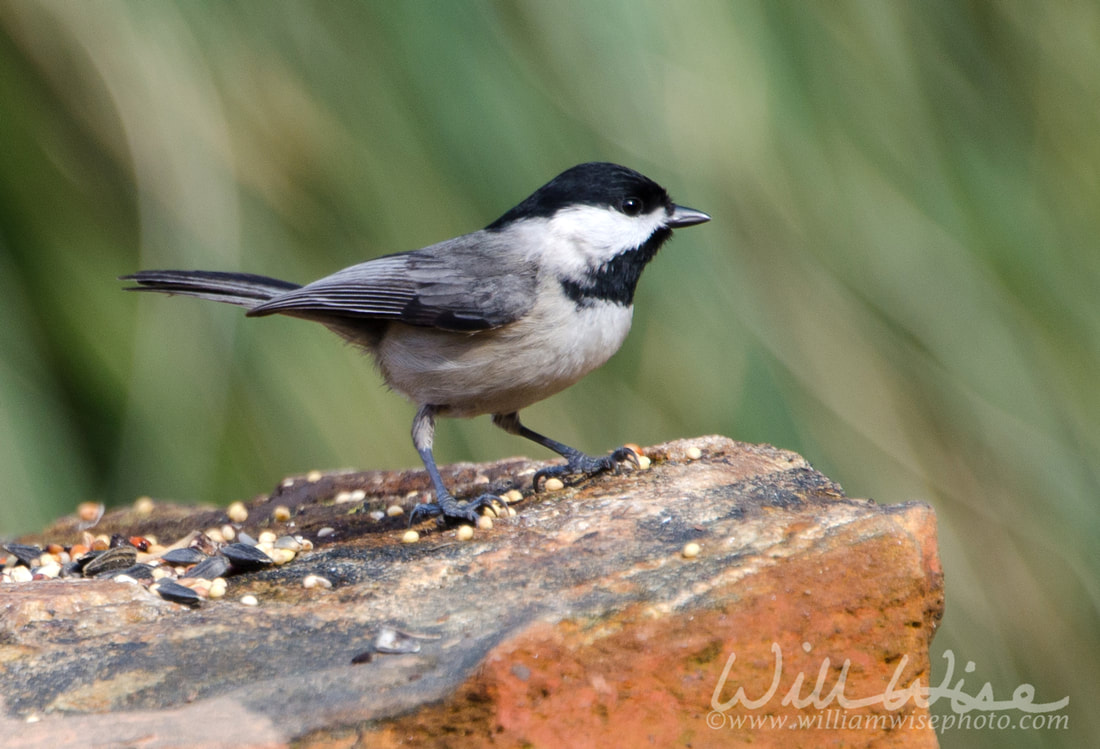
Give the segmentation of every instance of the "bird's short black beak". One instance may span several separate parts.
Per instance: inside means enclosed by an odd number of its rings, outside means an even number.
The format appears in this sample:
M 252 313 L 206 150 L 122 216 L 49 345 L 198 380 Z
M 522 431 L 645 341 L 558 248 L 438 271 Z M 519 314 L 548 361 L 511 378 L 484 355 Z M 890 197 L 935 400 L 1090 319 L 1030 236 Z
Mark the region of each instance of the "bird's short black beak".
M 709 215 L 691 208 L 678 205 L 673 205 L 671 214 L 664 224 L 670 228 L 678 228 L 687 227 L 707 222 L 711 218 Z

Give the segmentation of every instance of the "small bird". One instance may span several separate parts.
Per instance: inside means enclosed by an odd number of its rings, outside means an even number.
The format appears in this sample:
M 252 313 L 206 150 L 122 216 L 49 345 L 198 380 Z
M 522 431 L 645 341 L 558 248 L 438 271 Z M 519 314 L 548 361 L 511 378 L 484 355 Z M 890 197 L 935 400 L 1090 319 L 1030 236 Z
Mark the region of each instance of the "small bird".
M 491 413 L 493 423 L 508 432 L 531 440 L 565 457 L 566 462 L 535 473 L 534 488 L 545 478 L 595 475 L 637 458 L 625 447 L 596 458 L 535 432 L 519 422 L 518 411 L 563 390 L 603 364 L 620 348 L 631 326 L 634 293 L 642 271 L 674 229 L 708 222 L 708 214 L 673 203 L 664 188 L 636 171 L 611 163 L 591 162 L 567 169 L 484 229 L 416 250 L 384 256 L 347 268 L 303 286 L 258 275 L 208 271 L 151 270 L 121 277 L 139 284 L 129 289 L 191 296 L 243 306 L 250 317 L 281 314 L 319 322 L 372 355 L 387 385 L 418 405 L 411 437 L 432 481 L 436 501 L 417 505 L 410 518 L 440 515 L 442 520 L 476 521 L 478 509 L 498 500 L 489 494 L 461 503 L 446 489 L 432 453 L 436 416 L 471 417 Z

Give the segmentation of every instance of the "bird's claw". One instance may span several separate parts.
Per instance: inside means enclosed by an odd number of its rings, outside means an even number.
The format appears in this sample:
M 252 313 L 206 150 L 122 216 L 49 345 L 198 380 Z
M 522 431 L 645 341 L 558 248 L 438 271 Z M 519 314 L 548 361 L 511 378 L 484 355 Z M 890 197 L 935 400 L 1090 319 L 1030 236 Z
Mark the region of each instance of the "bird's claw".
M 641 464 L 639 459 L 639 455 L 635 450 L 628 447 L 620 447 L 611 453 L 610 457 L 616 464 L 615 468 L 618 470 L 619 465 L 625 462 L 630 462 L 636 468 L 640 468 Z
M 440 524 L 445 524 L 449 521 L 462 523 L 466 522 L 477 525 L 480 509 L 497 504 L 507 508 L 507 503 L 502 497 L 492 494 L 484 494 L 474 499 L 461 503 L 449 494 L 439 495 L 436 502 L 417 504 L 410 513 L 409 525 L 429 517 L 438 517 Z
M 622 464 L 629 462 L 636 468 L 640 466 L 637 453 L 632 449 L 625 447 L 620 447 L 607 456 L 594 457 L 578 452 L 567 457 L 567 463 L 563 465 L 548 466 L 536 472 L 533 478 L 533 486 L 536 491 L 540 491 L 540 483 L 550 478 L 560 478 L 570 476 L 578 476 L 587 477 L 608 471 L 619 473 Z

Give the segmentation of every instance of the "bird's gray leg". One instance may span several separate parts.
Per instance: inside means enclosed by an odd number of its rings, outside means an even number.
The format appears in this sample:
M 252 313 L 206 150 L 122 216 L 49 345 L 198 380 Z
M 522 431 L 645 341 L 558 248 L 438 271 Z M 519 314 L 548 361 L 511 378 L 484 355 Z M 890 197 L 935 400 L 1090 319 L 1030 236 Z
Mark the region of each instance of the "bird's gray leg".
M 460 504 L 446 488 L 435 463 L 432 448 L 434 437 L 436 408 L 430 405 L 424 405 L 419 408 L 413 421 L 412 430 L 412 440 L 430 477 L 436 496 L 435 503 L 418 503 L 410 513 L 410 525 L 424 516 L 441 516 L 443 521 L 450 519 L 467 522 L 476 523 L 478 518 L 477 510 L 494 502 L 503 502 L 497 496 L 488 494 Z
M 552 466 L 542 469 L 535 473 L 533 480 L 534 489 L 538 492 L 540 481 L 552 477 L 572 476 L 577 475 L 588 476 L 611 470 L 618 471 L 620 465 L 628 461 L 638 466 L 638 457 L 631 448 L 619 447 L 609 455 L 598 457 L 590 456 L 576 449 L 540 434 L 524 426 L 520 421 L 517 412 L 503 414 L 494 414 L 492 418 L 493 423 L 507 432 L 533 441 L 557 453 L 566 459 L 567 465 Z

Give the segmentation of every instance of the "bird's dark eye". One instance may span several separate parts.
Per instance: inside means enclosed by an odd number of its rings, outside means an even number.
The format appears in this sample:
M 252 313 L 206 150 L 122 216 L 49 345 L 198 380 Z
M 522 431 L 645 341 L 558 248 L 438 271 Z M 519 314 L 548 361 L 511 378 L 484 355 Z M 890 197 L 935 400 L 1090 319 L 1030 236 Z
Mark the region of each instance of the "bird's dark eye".
M 620 205 L 620 209 L 625 215 L 633 217 L 639 215 L 643 209 L 643 203 L 641 199 L 634 197 L 628 197 L 623 200 Z

